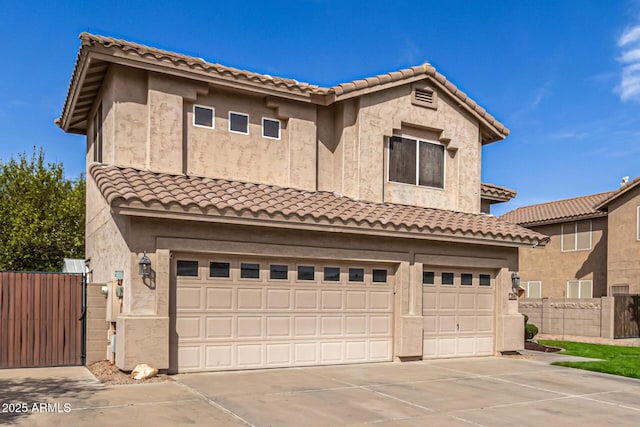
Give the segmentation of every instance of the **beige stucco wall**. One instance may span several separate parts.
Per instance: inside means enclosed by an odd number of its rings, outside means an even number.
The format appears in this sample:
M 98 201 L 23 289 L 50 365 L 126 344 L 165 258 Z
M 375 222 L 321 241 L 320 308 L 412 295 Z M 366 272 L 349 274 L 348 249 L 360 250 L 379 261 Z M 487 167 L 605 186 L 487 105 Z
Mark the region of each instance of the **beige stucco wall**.
M 480 212 L 480 165 L 481 147 L 478 122 L 443 93 L 439 94 L 436 110 L 411 104 L 413 84 L 407 84 L 324 106 L 281 98 L 260 96 L 115 65 L 109 70 L 100 94 L 103 111 L 103 162 L 176 174 L 186 174 L 260 183 L 311 190 L 327 190 L 366 201 L 399 203 L 469 212 Z M 386 149 L 387 139 L 395 133 L 445 144 L 445 189 L 437 189 L 387 182 Z M 193 104 L 215 108 L 215 127 L 211 129 L 193 125 Z M 249 135 L 228 132 L 228 111 L 249 114 Z M 277 140 L 262 137 L 262 117 L 281 120 L 281 139 Z M 89 131 L 89 152 L 93 142 Z
M 86 305 L 87 309 L 86 316 L 86 365 L 105 359 L 107 347 L 109 343 L 107 332 L 109 324 L 106 320 L 106 298 L 101 292 L 102 283 L 88 283 L 86 289 Z
M 550 241 L 543 247 L 529 248 L 521 248 L 519 258 L 521 281 L 542 281 L 542 297 L 563 298 L 566 294 L 567 281 L 578 279 L 593 280 L 593 297 L 607 296 L 607 217 L 581 221 L 592 223 L 592 239 L 591 250 L 561 252 L 561 223 L 533 227 L 529 228 L 550 237 Z
M 637 238 L 638 210 L 640 206 L 640 188 L 636 187 L 612 202 L 608 208 L 609 233 L 608 254 L 608 282 L 609 286 L 628 284 L 630 293 L 640 293 L 640 242 Z
M 521 348 L 521 330 L 513 326 L 516 310 L 509 309 L 507 298 L 510 287 L 509 271 L 517 268 L 516 248 L 496 247 L 351 235 L 340 233 L 324 233 L 224 225 L 189 221 L 179 221 L 131 217 L 127 240 L 134 274 L 125 273 L 125 302 L 133 296 L 134 303 L 130 303 L 118 320 L 116 365 L 125 370 L 132 369 L 136 363 L 151 363 L 161 369 L 169 368 L 171 348 L 175 348 L 175 337 L 172 332 L 170 296 L 175 285 L 169 271 L 171 252 L 204 252 L 320 259 L 357 260 L 395 265 L 396 295 L 394 344 L 396 357 L 420 357 L 423 337 L 421 328 L 422 298 L 422 263 L 415 260 L 437 259 L 440 265 L 447 260 L 454 264 L 476 265 L 494 269 L 498 286 L 496 294 L 496 351 Z M 153 281 L 145 283 L 137 275 L 134 261 L 147 249 L 155 273 Z

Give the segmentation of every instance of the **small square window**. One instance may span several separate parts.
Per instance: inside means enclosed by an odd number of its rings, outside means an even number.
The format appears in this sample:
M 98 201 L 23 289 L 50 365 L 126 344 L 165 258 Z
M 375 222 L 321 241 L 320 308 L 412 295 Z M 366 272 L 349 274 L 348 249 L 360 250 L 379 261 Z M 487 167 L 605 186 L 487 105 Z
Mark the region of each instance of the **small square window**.
M 302 281 L 311 281 L 315 280 L 315 267 L 313 266 L 298 266 L 297 271 L 297 280 Z
M 263 118 L 262 121 L 262 127 L 263 137 L 267 138 L 276 139 L 280 140 L 280 121 L 275 119 Z
M 453 285 L 454 283 L 454 273 L 450 273 L 444 272 L 441 275 L 441 284 L 444 285 Z
M 270 265 L 270 279 L 273 280 L 287 280 L 288 278 L 288 265 Z
M 211 277 L 230 278 L 230 263 L 226 262 L 210 262 L 210 269 L 209 276 Z
M 194 105 L 193 110 L 193 125 L 198 126 L 210 128 L 214 128 L 214 109 L 209 107 Z
M 249 134 L 248 124 L 249 120 L 249 116 L 241 113 L 229 112 L 229 131 L 237 133 L 245 134 Z
M 324 281 L 340 281 L 340 268 L 338 267 L 325 267 L 324 270 Z
M 240 278 L 255 279 L 259 278 L 260 274 L 260 264 L 254 263 L 241 263 L 241 273 Z
M 349 268 L 349 281 L 352 282 L 363 282 L 364 280 L 364 269 L 362 268 Z
M 435 273 L 433 272 L 423 272 L 423 276 L 422 283 L 425 284 L 434 284 L 435 282 Z
M 491 276 L 487 274 L 480 274 L 479 277 L 479 285 L 482 286 L 491 286 Z
M 371 280 L 375 283 L 386 283 L 387 281 L 387 270 L 385 269 L 373 269 L 372 272 L 373 280 Z
M 177 260 L 177 276 L 196 277 L 198 276 L 198 261 Z
M 461 276 L 461 285 L 466 286 L 471 286 L 473 283 L 473 276 L 472 274 L 462 273 Z

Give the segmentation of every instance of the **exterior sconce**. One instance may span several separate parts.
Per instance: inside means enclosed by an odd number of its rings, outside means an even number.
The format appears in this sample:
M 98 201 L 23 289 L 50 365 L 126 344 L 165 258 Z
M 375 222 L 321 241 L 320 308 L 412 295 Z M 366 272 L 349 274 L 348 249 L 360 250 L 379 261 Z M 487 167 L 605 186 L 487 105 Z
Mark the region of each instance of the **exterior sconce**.
M 518 273 L 516 272 L 512 272 L 511 276 L 512 284 L 512 291 L 516 296 L 518 293 L 518 292 L 520 285 L 520 278 Z
M 151 262 L 146 253 L 146 251 L 144 251 L 144 253 L 138 264 L 139 264 L 139 274 L 144 278 L 149 277 L 151 273 Z

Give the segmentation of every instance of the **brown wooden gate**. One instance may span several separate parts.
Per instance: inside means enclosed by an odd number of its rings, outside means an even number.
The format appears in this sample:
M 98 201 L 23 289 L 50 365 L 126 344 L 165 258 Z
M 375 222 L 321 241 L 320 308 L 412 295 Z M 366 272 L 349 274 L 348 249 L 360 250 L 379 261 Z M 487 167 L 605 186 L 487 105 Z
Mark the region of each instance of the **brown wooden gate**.
M 640 337 L 640 295 L 614 295 L 614 338 L 635 338 Z
M 79 274 L 20 272 L 0 272 L 0 368 L 35 367 L 81 365 L 83 352 L 83 276 Z

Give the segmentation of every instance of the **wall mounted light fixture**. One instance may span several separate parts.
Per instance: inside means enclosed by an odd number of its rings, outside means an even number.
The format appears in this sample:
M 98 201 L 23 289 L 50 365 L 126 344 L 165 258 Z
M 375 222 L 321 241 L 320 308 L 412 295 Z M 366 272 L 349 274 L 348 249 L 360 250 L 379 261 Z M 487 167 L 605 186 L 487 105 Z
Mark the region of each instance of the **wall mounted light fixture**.
M 140 260 L 139 263 L 139 274 L 144 278 L 149 277 L 151 273 L 151 262 L 146 253 L 146 251 L 144 251 L 143 255 Z

